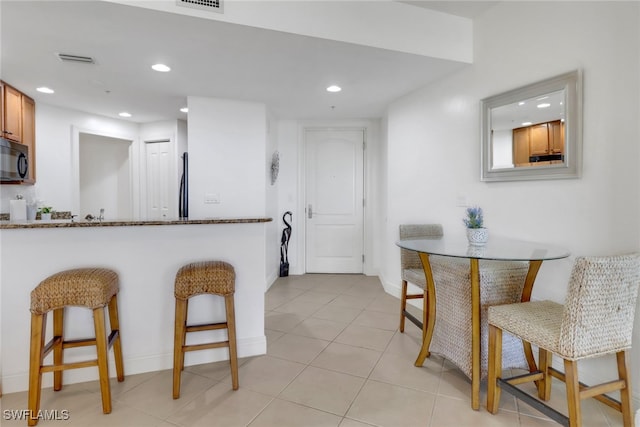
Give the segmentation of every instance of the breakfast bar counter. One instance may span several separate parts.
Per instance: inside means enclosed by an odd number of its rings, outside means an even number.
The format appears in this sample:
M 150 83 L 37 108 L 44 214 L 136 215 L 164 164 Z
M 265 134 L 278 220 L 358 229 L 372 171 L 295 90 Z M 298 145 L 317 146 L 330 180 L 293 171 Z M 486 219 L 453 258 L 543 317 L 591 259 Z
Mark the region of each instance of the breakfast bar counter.
M 47 228 L 65 228 L 88 227 L 139 226 L 172 225 L 215 224 L 230 224 L 259 223 L 270 222 L 272 218 L 257 217 L 251 218 L 220 218 L 198 219 L 148 220 L 115 220 L 104 221 L 94 220 L 90 221 L 84 220 L 79 221 L 68 219 L 44 221 L 40 220 L 18 222 L 4 221 L 0 221 L 0 230 L 5 229 Z
M 266 225 L 271 218 L 249 217 L 167 221 L 86 221 L 54 220 L 50 222 L 37 221 L 21 223 L 0 222 L 0 361 L 2 394 L 27 390 L 30 328 L 30 292 L 45 278 L 60 271 L 82 267 L 103 267 L 117 271 L 120 281 L 118 300 L 125 375 L 171 369 L 173 356 L 174 282 L 176 273 L 181 266 L 196 261 L 216 259 L 228 262 L 234 266 L 236 273 L 236 320 L 238 355 L 244 357 L 266 353 L 266 341 L 264 333 L 264 293 L 266 289 Z M 224 319 L 224 299 L 201 294 L 190 301 L 189 321 L 204 323 Z M 92 311 L 73 306 L 65 332 L 71 339 L 92 336 Z M 215 349 L 207 351 L 187 353 L 185 365 L 197 364 L 228 359 L 227 349 Z M 65 384 L 97 379 L 96 369 L 81 369 L 65 373 Z M 76 348 L 64 357 L 70 362 L 87 358 L 90 348 Z M 215 339 L 225 331 L 209 331 L 193 337 L 195 342 Z M 52 385 L 52 375 L 44 375 L 43 387 Z M 171 384 L 167 383 L 167 393 L 171 393 Z M 112 364 L 109 373 L 116 373 Z

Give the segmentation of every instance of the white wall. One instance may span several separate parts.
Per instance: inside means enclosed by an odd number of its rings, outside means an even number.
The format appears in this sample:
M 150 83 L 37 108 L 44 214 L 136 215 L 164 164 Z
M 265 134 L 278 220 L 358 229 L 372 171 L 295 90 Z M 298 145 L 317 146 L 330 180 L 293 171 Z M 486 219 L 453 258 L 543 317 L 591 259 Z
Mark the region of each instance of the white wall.
M 121 219 L 131 219 L 133 210 L 131 187 L 131 168 L 129 156 L 131 141 L 104 137 L 88 134 L 81 134 L 79 143 L 80 175 L 80 218 L 90 213 L 96 217 L 100 215 L 100 210 L 104 208 L 104 219 L 108 220 Z
M 298 257 L 304 232 L 303 225 L 304 211 L 298 211 L 299 185 L 300 185 L 299 174 L 301 168 L 299 167 L 298 122 L 294 120 L 279 120 L 278 125 L 278 148 L 280 156 L 280 168 L 278 182 L 278 196 L 279 216 L 276 218 L 280 234 L 285 226 L 282 220 L 282 215 L 288 211 L 292 212 L 292 231 L 288 249 L 288 258 L 290 266 L 289 275 L 304 274 L 304 268 L 303 263 L 299 261 Z
M 565 260 L 545 262 L 538 276 L 532 297 L 563 301 L 574 256 L 638 251 L 640 240 L 639 156 L 640 76 L 640 5 L 636 2 L 501 2 L 474 21 L 475 58 L 473 66 L 393 103 L 388 109 L 388 193 L 386 233 L 381 277 L 386 286 L 398 288 L 400 282 L 399 249 L 394 245 L 399 224 L 411 222 L 440 222 L 446 233 L 463 233 L 463 207 L 456 207 L 457 196 L 462 195 L 485 209 L 486 223 L 492 234 L 551 243 L 567 247 L 573 256 Z M 579 68 L 584 72 L 583 178 L 570 180 L 490 183 L 479 182 L 479 99 Z M 615 360 L 606 360 L 607 364 L 591 361 L 580 364 L 587 383 L 615 374 Z M 640 315 L 636 315 L 634 349 L 630 358 L 636 399 L 640 390 Z
M 189 119 L 188 123 L 189 147 L 190 218 L 200 218 L 242 216 L 265 216 L 265 189 L 268 184 L 265 169 L 267 138 L 266 126 L 267 120 L 266 106 L 264 104 L 202 97 L 188 97 Z M 219 203 L 205 204 L 207 194 L 219 198 Z
M 277 219 L 283 215 L 279 212 L 278 199 L 280 180 L 279 176 L 273 185 L 271 181 L 271 167 L 273 155 L 278 149 L 278 128 L 276 119 L 272 114 L 268 114 L 267 118 L 265 160 L 265 212 L 266 216 L 273 218 L 273 222 L 265 223 L 265 251 L 266 255 L 265 266 L 265 276 L 267 279 L 266 287 L 270 287 L 279 275 L 279 267 L 280 261 L 279 254 L 280 242 L 279 227 L 280 223 Z

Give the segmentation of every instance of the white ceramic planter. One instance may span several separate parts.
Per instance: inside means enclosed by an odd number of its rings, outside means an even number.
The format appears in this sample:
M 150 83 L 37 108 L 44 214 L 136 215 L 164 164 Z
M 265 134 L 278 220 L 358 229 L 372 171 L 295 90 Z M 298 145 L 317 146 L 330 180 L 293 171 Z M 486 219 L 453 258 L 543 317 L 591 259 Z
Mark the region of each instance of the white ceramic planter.
M 489 234 L 488 229 L 484 228 L 467 228 L 467 237 L 470 245 L 479 246 L 484 245 L 488 240 Z
M 51 213 L 41 213 L 41 220 L 44 221 L 51 221 Z

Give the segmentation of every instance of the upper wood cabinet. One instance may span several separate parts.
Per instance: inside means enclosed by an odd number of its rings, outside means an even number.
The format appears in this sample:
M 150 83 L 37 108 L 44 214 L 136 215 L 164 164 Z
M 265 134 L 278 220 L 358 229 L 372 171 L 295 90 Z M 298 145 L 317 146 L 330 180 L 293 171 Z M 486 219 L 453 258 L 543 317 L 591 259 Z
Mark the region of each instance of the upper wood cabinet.
M 31 98 L 25 95 L 23 95 L 21 99 L 22 113 L 22 124 L 21 129 L 22 143 L 28 146 L 28 176 L 23 182 L 27 184 L 33 184 L 36 180 L 36 167 L 35 124 L 35 101 Z
M 564 138 L 565 132 L 565 126 L 563 121 L 557 120 L 559 121 L 548 122 L 549 130 L 549 152 L 553 154 L 563 154 L 565 142 Z
M 513 150 L 514 164 L 516 165 L 529 163 L 529 128 L 518 128 L 513 130 Z
M 540 156 L 560 155 L 564 154 L 564 137 L 565 131 L 564 126 L 564 122 L 559 120 L 515 129 L 512 134 L 513 140 L 513 160 L 515 165 L 530 165 L 531 157 Z
M 27 184 L 31 184 L 35 183 L 36 177 L 36 167 L 35 114 L 35 101 L 30 97 L 4 82 L 0 81 L 0 130 L 2 137 L 28 146 L 28 176 L 22 183 Z
M 3 105 L 2 136 L 7 139 L 18 142 L 22 142 L 22 136 L 21 132 L 22 124 L 22 93 L 6 83 L 3 86 L 2 96 L 3 94 Z

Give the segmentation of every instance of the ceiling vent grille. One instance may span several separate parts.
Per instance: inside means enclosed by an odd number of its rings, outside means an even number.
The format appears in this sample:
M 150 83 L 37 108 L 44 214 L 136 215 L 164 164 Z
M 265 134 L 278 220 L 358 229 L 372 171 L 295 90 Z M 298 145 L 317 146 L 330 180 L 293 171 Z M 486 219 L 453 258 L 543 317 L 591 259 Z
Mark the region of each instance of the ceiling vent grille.
M 73 55 L 69 54 L 59 53 L 57 54 L 60 60 L 70 62 L 75 62 L 91 64 L 95 63 L 95 61 L 92 57 Z
M 223 13 L 223 0 L 176 0 L 176 5 L 184 7 L 194 8 L 202 10 L 212 11 L 214 12 Z

